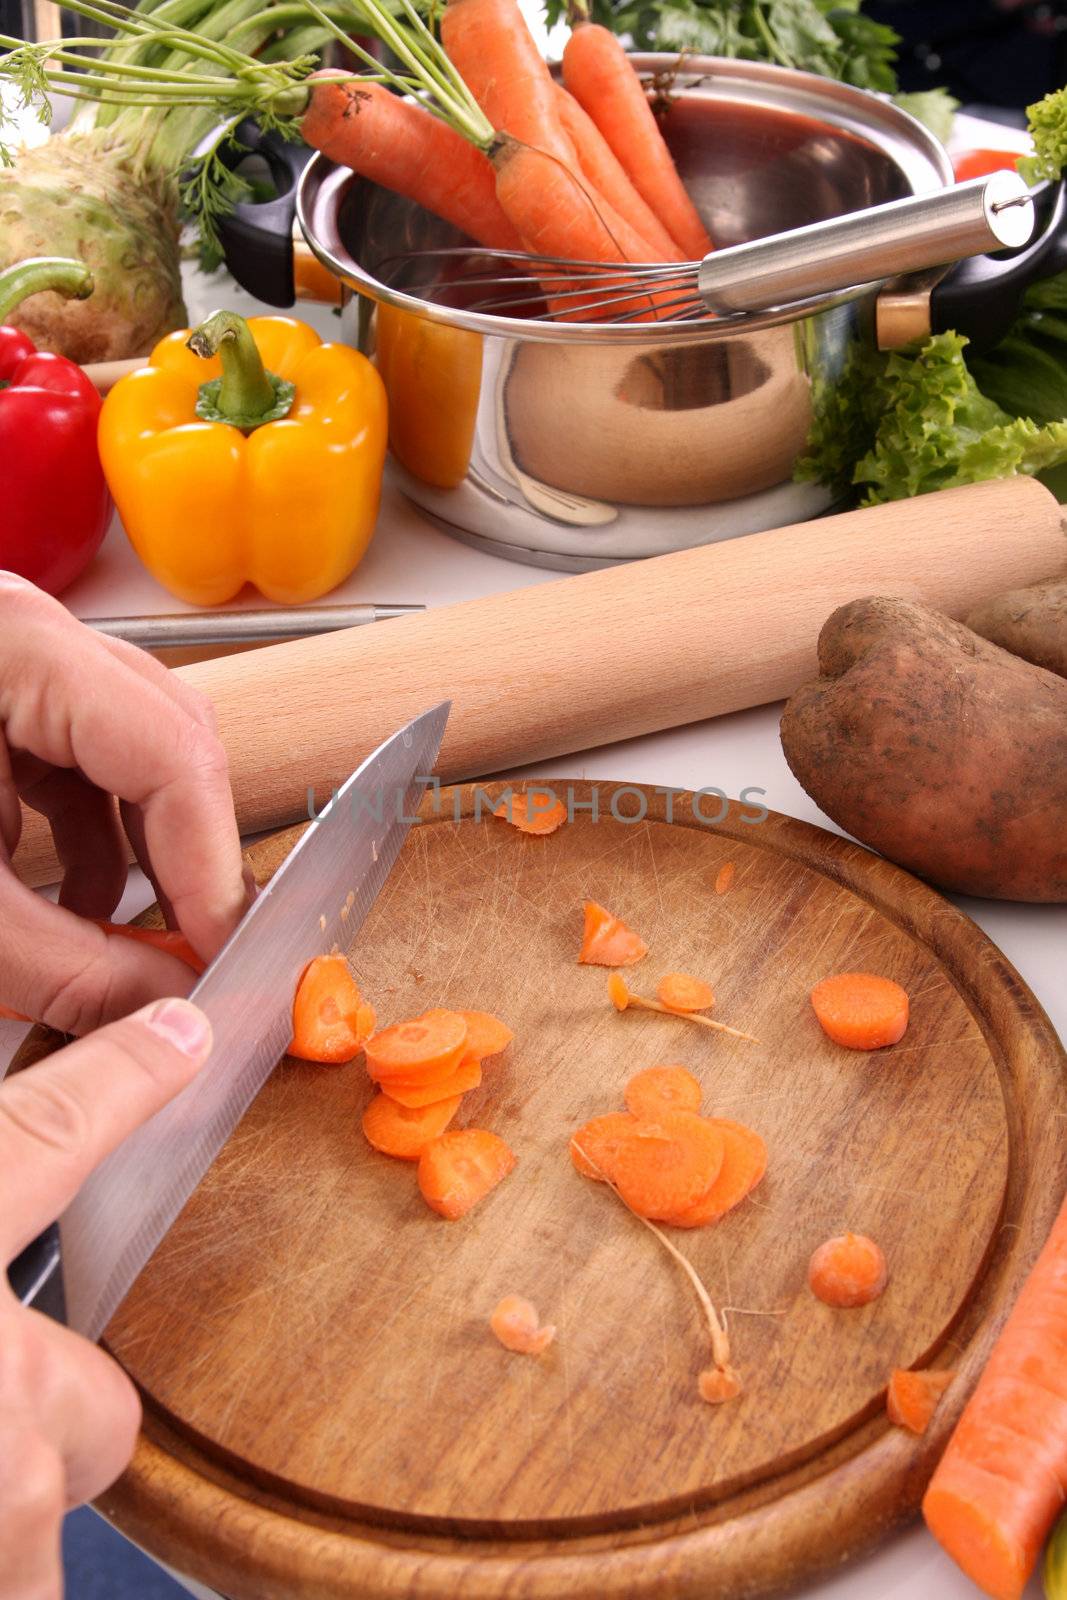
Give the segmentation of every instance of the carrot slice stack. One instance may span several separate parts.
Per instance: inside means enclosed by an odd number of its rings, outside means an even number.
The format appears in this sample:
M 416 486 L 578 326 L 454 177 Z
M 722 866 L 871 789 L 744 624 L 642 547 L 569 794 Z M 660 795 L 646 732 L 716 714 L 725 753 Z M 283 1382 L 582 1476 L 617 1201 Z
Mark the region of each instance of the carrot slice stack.
M 582 945 L 578 958 L 579 963 L 615 967 L 635 965 L 647 954 L 648 945 L 620 919 L 595 902 L 587 900 L 584 904 L 584 929 Z
M 300 981 L 293 1004 L 293 1036 L 287 1053 L 291 1056 L 314 1062 L 334 1064 L 350 1061 L 364 1046 L 374 1027 L 375 1015 L 372 1007 L 364 1002 L 344 955 L 326 955 L 315 958 L 307 967 Z
M 411 1108 L 426 1107 L 465 1093 L 479 1086 L 482 1080 L 481 1066 L 477 1057 L 472 1054 L 464 1057 L 457 1067 L 431 1079 L 402 1079 L 391 1077 L 380 1081 L 384 1093 L 400 1105 Z
M 372 1078 L 382 1082 L 392 1078 L 411 1081 L 442 1076 L 458 1066 L 467 1049 L 467 1023 L 458 1012 L 435 1008 L 414 1019 L 394 1024 L 366 1040 L 365 1053 L 368 1070 Z
M 417 1161 L 428 1144 L 443 1133 L 451 1122 L 461 1103 L 460 1095 L 437 1101 L 425 1107 L 409 1109 L 382 1093 L 376 1093 L 365 1109 L 362 1119 L 362 1130 L 371 1146 L 385 1154 L 405 1161 Z

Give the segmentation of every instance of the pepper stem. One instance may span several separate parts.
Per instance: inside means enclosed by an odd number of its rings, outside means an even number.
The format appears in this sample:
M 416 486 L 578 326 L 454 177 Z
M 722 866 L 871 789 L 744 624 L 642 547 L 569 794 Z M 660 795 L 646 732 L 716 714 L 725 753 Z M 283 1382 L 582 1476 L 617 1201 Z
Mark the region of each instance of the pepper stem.
M 194 330 L 187 341 L 188 348 L 202 358 L 220 357 L 223 376 L 201 385 L 195 413 L 202 419 L 221 422 L 248 431 L 264 423 L 285 417 L 290 410 L 296 387 L 266 370 L 247 322 L 237 313 L 221 310 L 215 312 Z
M 49 290 L 59 293 L 65 298 L 85 299 L 93 293 L 94 281 L 90 271 L 81 261 L 65 258 L 40 257 L 25 260 L 0 272 L 0 325 L 22 301 L 38 293 Z

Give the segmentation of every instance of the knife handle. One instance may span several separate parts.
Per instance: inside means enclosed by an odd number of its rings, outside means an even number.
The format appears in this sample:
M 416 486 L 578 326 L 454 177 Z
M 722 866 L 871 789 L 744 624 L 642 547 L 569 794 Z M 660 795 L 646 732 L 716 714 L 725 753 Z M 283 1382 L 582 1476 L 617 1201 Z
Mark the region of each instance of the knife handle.
M 23 1304 L 47 1315 L 57 1322 L 65 1323 L 66 1317 L 61 1262 L 59 1224 L 54 1223 L 23 1249 L 7 1269 L 8 1281 L 17 1299 Z

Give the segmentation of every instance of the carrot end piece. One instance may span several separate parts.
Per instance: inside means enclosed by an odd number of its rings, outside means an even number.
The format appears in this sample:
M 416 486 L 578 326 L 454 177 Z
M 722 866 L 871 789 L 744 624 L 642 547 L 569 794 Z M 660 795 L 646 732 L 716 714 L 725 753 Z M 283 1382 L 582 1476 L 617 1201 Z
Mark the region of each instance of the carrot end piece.
M 622 921 L 596 902 L 588 901 L 584 903 L 584 930 L 581 948 L 577 959 L 580 964 L 592 964 L 611 967 L 621 967 L 637 964 L 647 953 L 648 945 Z
M 884 1254 L 875 1241 L 865 1236 L 848 1233 L 829 1239 L 817 1248 L 809 1261 L 808 1278 L 812 1294 L 833 1308 L 853 1308 L 865 1305 L 879 1297 L 886 1287 L 888 1275 Z

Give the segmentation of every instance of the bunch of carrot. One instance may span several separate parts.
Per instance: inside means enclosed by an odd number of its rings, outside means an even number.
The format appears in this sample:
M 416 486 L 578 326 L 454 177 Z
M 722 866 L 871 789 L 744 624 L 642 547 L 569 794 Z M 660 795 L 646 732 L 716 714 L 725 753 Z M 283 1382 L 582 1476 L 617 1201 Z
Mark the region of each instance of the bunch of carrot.
M 563 55 L 563 86 L 554 80 L 514 0 L 446 0 L 439 45 L 410 4 L 401 4 L 406 26 L 399 28 L 378 0 L 366 0 L 368 13 L 408 71 L 397 87 L 420 86 L 426 105 L 377 83 L 327 72 L 313 75 L 311 101 L 302 121 L 302 137 L 317 150 L 444 218 L 488 248 L 597 263 L 660 263 L 700 259 L 713 245 L 676 169 L 638 75 L 613 32 L 579 18 Z M 637 316 L 670 315 L 669 294 L 643 296 L 625 307 Z M 565 279 L 553 309 L 568 304 Z M 581 296 L 571 301 L 574 315 L 584 314 Z

